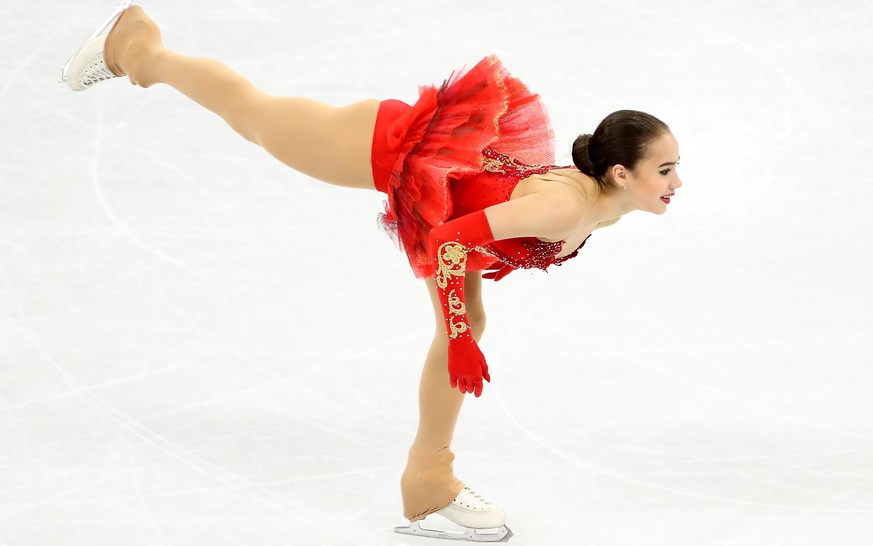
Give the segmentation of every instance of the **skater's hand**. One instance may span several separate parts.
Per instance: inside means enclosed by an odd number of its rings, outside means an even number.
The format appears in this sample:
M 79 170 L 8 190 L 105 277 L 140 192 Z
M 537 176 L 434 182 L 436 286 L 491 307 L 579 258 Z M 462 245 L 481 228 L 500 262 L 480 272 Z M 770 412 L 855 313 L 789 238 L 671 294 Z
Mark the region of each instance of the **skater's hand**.
M 464 337 L 448 341 L 448 368 L 450 379 L 450 387 L 459 389 L 461 393 L 473 393 L 477 397 L 481 396 L 483 388 L 483 380 L 491 382 L 484 356 L 475 340 L 470 337 Z

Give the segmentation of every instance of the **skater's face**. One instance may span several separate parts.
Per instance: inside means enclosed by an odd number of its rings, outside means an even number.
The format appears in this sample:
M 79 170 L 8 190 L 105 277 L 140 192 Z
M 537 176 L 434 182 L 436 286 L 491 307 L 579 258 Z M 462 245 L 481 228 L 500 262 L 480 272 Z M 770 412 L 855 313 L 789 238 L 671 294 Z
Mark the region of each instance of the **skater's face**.
M 613 173 L 618 184 L 622 186 L 627 182 L 627 190 L 622 190 L 635 208 L 657 214 L 663 214 L 666 210 L 676 189 L 683 185 L 677 173 L 676 166 L 679 161 L 678 143 L 672 133 L 667 131 L 648 145 L 644 157 L 633 170 L 615 168 Z

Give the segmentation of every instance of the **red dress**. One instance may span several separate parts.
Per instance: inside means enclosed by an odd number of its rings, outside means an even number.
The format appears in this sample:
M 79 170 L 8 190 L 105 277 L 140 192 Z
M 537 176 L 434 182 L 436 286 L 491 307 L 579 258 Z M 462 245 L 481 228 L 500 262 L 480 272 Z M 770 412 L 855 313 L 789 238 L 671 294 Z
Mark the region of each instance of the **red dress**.
M 545 173 L 554 167 L 554 137 L 547 114 L 537 95 L 531 93 L 521 81 L 511 76 L 495 56 L 489 56 L 467 72 L 456 72 L 438 89 L 433 86 L 420 87 L 420 98 L 412 107 L 396 100 L 384 101 L 380 106 L 373 138 L 372 161 L 376 189 L 386 194 L 385 213 L 380 215 L 380 223 L 405 252 L 416 277 L 434 276 L 433 261 L 427 250 L 427 237 L 431 228 L 452 219 L 507 201 L 518 182 L 532 175 Z M 467 270 L 497 269 L 504 264 L 514 268 L 539 268 L 545 270 L 577 255 L 578 249 L 564 258 L 554 257 L 562 251 L 563 242 L 546 243 L 532 237 L 495 241 L 468 255 Z

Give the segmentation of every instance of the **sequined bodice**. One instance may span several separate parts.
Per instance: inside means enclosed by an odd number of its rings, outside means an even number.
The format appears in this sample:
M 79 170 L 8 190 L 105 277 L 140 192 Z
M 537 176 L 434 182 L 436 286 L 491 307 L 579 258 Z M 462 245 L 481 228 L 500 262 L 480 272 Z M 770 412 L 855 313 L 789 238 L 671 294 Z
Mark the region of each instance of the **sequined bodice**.
M 508 201 L 519 182 L 533 175 L 545 173 L 552 169 L 567 167 L 531 165 L 527 165 L 489 148 L 482 151 L 484 162 L 484 172 L 473 175 L 465 174 L 451 181 L 453 205 L 452 218 L 457 217 Z M 517 269 L 537 268 L 545 270 L 552 264 L 559 265 L 576 256 L 587 240 L 570 254 L 561 258 L 555 257 L 562 251 L 564 242 L 543 242 L 534 237 L 524 237 L 495 241 L 480 248 L 503 263 Z

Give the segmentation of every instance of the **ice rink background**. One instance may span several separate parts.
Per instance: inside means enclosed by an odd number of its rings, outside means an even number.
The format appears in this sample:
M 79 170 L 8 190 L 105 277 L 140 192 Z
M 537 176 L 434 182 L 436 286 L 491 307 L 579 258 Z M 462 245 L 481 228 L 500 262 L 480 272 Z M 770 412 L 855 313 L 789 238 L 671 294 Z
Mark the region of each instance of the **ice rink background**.
M 873 3 L 800 1 L 405 2 L 146 1 L 170 48 L 222 60 L 270 93 L 306 96 L 339 105 L 371 97 L 415 100 L 417 84 L 440 83 L 452 71 L 493 52 L 549 106 L 565 165 L 572 139 L 618 108 L 644 109 L 667 121 L 680 142 L 682 186 L 664 217 L 633 213 L 611 228 L 596 231 L 578 258 L 548 272 L 517 272 L 484 288 L 489 321 L 482 347 L 494 376 L 481 399 L 468 398 L 455 436 L 456 474 L 473 488 L 507 508 L 514 545 L 867 545 L 873 540 L 873 346 L 871 339 L 873 88 Z M 402 522 L 398 480 L 417 424 L 417 378 L 434 329 L 426 288 L 376 225 L 382 195 L 327 186 L 292 172 L 168 86 L 138 89 L 119 79 L 79 95 L 54 82 L 69 55 L 114 6 L 113 0 L 66 2 L 12 0 L 0 6 L 0 546 L 417 545 L 429 541 L 391 533 Z

